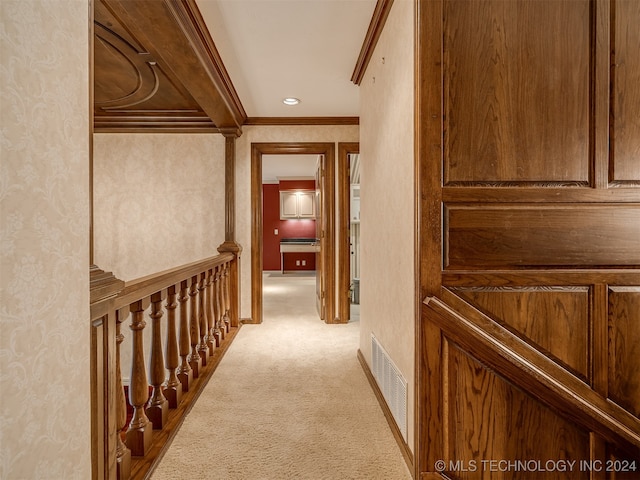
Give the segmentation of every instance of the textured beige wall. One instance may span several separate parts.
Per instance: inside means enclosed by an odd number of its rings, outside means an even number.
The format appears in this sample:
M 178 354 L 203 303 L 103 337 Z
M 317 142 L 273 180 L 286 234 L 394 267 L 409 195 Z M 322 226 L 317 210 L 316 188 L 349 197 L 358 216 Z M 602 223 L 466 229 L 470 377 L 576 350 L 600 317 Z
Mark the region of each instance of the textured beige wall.
M 0 479 L 87 479 L 91 477 L 89 334 L 88 268 L 89 264 L 89 157 L 88 2 L 84 0 L 37 1 L 33 0 L 0 0 L 0 105 L 0 243 L 1 247 L 0 286 Z
M 243 248 L 241 264 L 241 318 L 251 318 L 251 144 L 262 142 L 334 142 L 336 159 L 337 160 L 339 142 L 359 142 L 359 126 L 355 125 L 347 126 L 244 126 L 243 134 L 238 140 L 236 146 L 236 238 Z
M 215 255 L 225 236 L 224 177 L 224 136 L 211 134 L 94 134 L 94 255 L 96 265 L 126 281 Z
M 414 253 L 414 132 L 413 116 L 414 108 L 414 42 L 414 1 L 400 0 L 394 3 L 379 41 L 361 85 L 360 139 L 361 166 L 361 351 L 371 366 L 371 332 L 377 337 L 409 384 L 408 407 L 409 446 L 413 447 L 414 359 L 415 314 Z

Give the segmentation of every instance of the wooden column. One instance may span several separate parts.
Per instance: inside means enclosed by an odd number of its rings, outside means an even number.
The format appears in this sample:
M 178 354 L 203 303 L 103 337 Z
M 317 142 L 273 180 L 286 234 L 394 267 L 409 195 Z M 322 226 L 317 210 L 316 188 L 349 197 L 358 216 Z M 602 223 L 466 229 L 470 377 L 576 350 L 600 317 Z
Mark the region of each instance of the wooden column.
M 189 357 L 189 363 L 193 372 L 193 377 L 198 379 L 202 364 L 201 358 L 198 352 L 199 334 L 198 301 L 198 275 L 191 277 L 191 282 L 189 290 L 190 303 L 190 337 L 191 353 Z
M 235 241 L 235 159 L 236 153 L 235 144 L 238 133 L 228 133 L 222 132 L 225 137 L 225 243 Z
M 230 279 L 234 287 L 230 293 L 230 326 L 239 326 L 240 298 L 240 255 L 242 251 L 242 247 L 236 242 L 235 233 L 235 158 L 236 154 L 235 145 L 235 141 L 240 132 L 233 130 L 221 132 L 225 137 L 225 242 L 217 248 L 220 253 L 226 252 L 230 252 L 234 254 Z
M 165 355 L 166 357 L 166 368 L 169 373 L 169 377 L 163 391 L 165 397 L 169 403 L 169 408 L 176 408 L 180 402 L 182 394 L 182 386 L 177 374 L 177 369 L 179 365 L 179 355 L 176 325 L 177 291 L 178 292 L 176 285 L 173 285 L 168 288 L 168 294 L 166 306 L 168 316 L 167 321 L 167 334 Z
M 133 456 L 144 456 L 150 445 L 152 437 L 152 425 L 143 409 L 149 397 L 147 377 L 145 369 L 145 361 L 143 339 L 143 331 L 146 325 L 144 318 L 144 311 L 149 305 L 150 301 L 148 297 L 146 299 L 135 302 L 130 305 L 130 311 L 132 316 L 130 327 L 133 333 L 132 344 L 132 355 L 131 376 L 129 390 L 129 401 L 133 408 L 133 416 L 130 422 L 126 437 L 127 445 L 131 450 Z
M 202 366 L 207 366 L 207 359 L 210 354 L 207 342 L 208 337 L 207 328 L 208 316 L 206 298 L 206 272 L 200 274 L 200 279 L 198 285 L 198 305 L 199 335 L 198 352 L 201 358 Z
M 188 295 L 188 280 L 183 280 L 180 284 L 179 296 L 178 299 L 180 307 L 180 335 L 179 342 L 180 364 L 177 371 L 177 376 L 181 383 L 183 392 L 188 392 L 189 388 L 193 381 L 193 372 L 189 363 L 190 341 L 189 321 L 187 305 Z
M 161 319 L 163 315 L 162 302 L 167 294 L 164 290 L 151 295 L 151 309 L 150 316 L 152 323 L 152 339 L 149 371 L 151 383 L 153 387 L 151 400 L 146 410 L 146 414 L 152 423 L 154 429 L 162 429 L 166 423 L 168 418 L 168 403 L 162 392 L 162 385 L 165 380 L 164 360 L 162 348 L 161 329 Z
M 127 307 L 116 312 L 116 340 L 115 363 L 116 385 L 115 401 L 116 405 L 116 429 L 117 433 L 116 444 L 116 468 L 118 480 L 129 480 L 131 472 L 131 451 L 123 442 L 121 433 L 126 426 L 127 414 L 127 408 L 126 401 L 122 379 L 120 353 L 121 345 L 125 337 L 121 332 L 121 324 L 128 318 L 129 310 Z

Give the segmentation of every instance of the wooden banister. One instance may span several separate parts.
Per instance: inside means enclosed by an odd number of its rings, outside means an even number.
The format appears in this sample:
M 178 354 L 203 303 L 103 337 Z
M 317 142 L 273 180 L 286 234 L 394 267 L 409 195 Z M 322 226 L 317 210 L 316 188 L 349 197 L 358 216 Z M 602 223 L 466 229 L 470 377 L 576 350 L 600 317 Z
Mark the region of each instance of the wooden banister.
M 228 295 L 238 295 L 239 285 L 226 279 L 225 272 L 232 271 L 239 258 L 239 251 L 222 252 L 218 255 L 128 282 L 123 282 L 95 267 L 90 273 L 92 279 L 91 302 L 92 348 L 92 400 L 94 415 L 92 423 L 94 478 L 121 480 L 145 478 L 160 457 L 163 450 L 211 375 L 237 332 L 227 329 L 223 318 L 240 314 L 229 304 Z M 125 338 L 121 326 L 129 320 L 131 359 L 122 364 L 121 347 Z M 121 370 L 130 368 L 131 373 L 128 388 L 129 405 L 132 409 L 130 420 L 127 415 L 127 403 Z M 229 334 L 229 341 L 223 341 L 222 334 L 216 336 L 216 327 Z M 150 331 L 150 344 L 145 348 L 145 330 Z M 161 335 L 164 328 L 166 332 L 165 351 Z M 149 329 L 144 319 L 149 314 Z
M 513 333 L 465 302 L 447 289 L 442 289 L 441 298 L 429 297 L 424 301 L 423 308 L 426 319 L 440 329 L 443 335 L 468 352 L 489 368 L 542 403 L 554 409 L 583 427 L 594 432 L 627 451 L 640 452 L 640 421 L 624 409 L 605 398 L 584 382 L 521 339 Z
M 206 259 L 163 271 L 156 274 L 150 275 L 126 282 L 124 287 L 117 297 L 115 303 L 116 308 L 126 307 L 133 302 L 162 290 L 198 275 L 214 265 L 221 265 L 234 260 L 234 255 L 231 253 L 223 253 Z

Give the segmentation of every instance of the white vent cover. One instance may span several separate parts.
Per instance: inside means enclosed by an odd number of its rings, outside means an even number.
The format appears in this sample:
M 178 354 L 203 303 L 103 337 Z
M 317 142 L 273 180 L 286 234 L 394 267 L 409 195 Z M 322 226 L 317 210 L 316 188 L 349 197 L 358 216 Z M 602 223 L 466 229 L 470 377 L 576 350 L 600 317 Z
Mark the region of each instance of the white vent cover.
M 408 442 L 407 435 L 407 382 L 392 361 L 387 353 L 382 347 L 374 335 L 371 335 L 372 357 L 372 372 L 396 423 L 405 441 Z

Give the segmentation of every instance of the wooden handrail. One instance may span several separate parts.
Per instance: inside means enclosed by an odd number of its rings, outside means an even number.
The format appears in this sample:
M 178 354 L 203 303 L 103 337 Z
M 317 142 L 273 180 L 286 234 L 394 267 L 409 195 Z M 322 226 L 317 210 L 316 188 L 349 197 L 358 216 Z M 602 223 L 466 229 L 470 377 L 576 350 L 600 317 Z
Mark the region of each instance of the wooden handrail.
M 153 295 L 155 293 L 198 275 L 215 266 L 221 265 L 234 259 L 233 253 L 221 253 L 221 254 L 188 264 L 126 282 L 124 288 L 119 294 L 116 299 L 116 308 L 121 308 L 127 306 L 131 303 L 144 297 Z
M 640 420 L 616 404 L 608 400 L 582 381 L 508 330 L 468 304 L 445 288 L 440 297 L 427 297 L 423 306 L 427 320 L 435 325 L 450 339 L 468 351 L 473 352 L 474 357 L 541 402 L 560 411 L 568 418 L 628 451 L 640 452 Z

